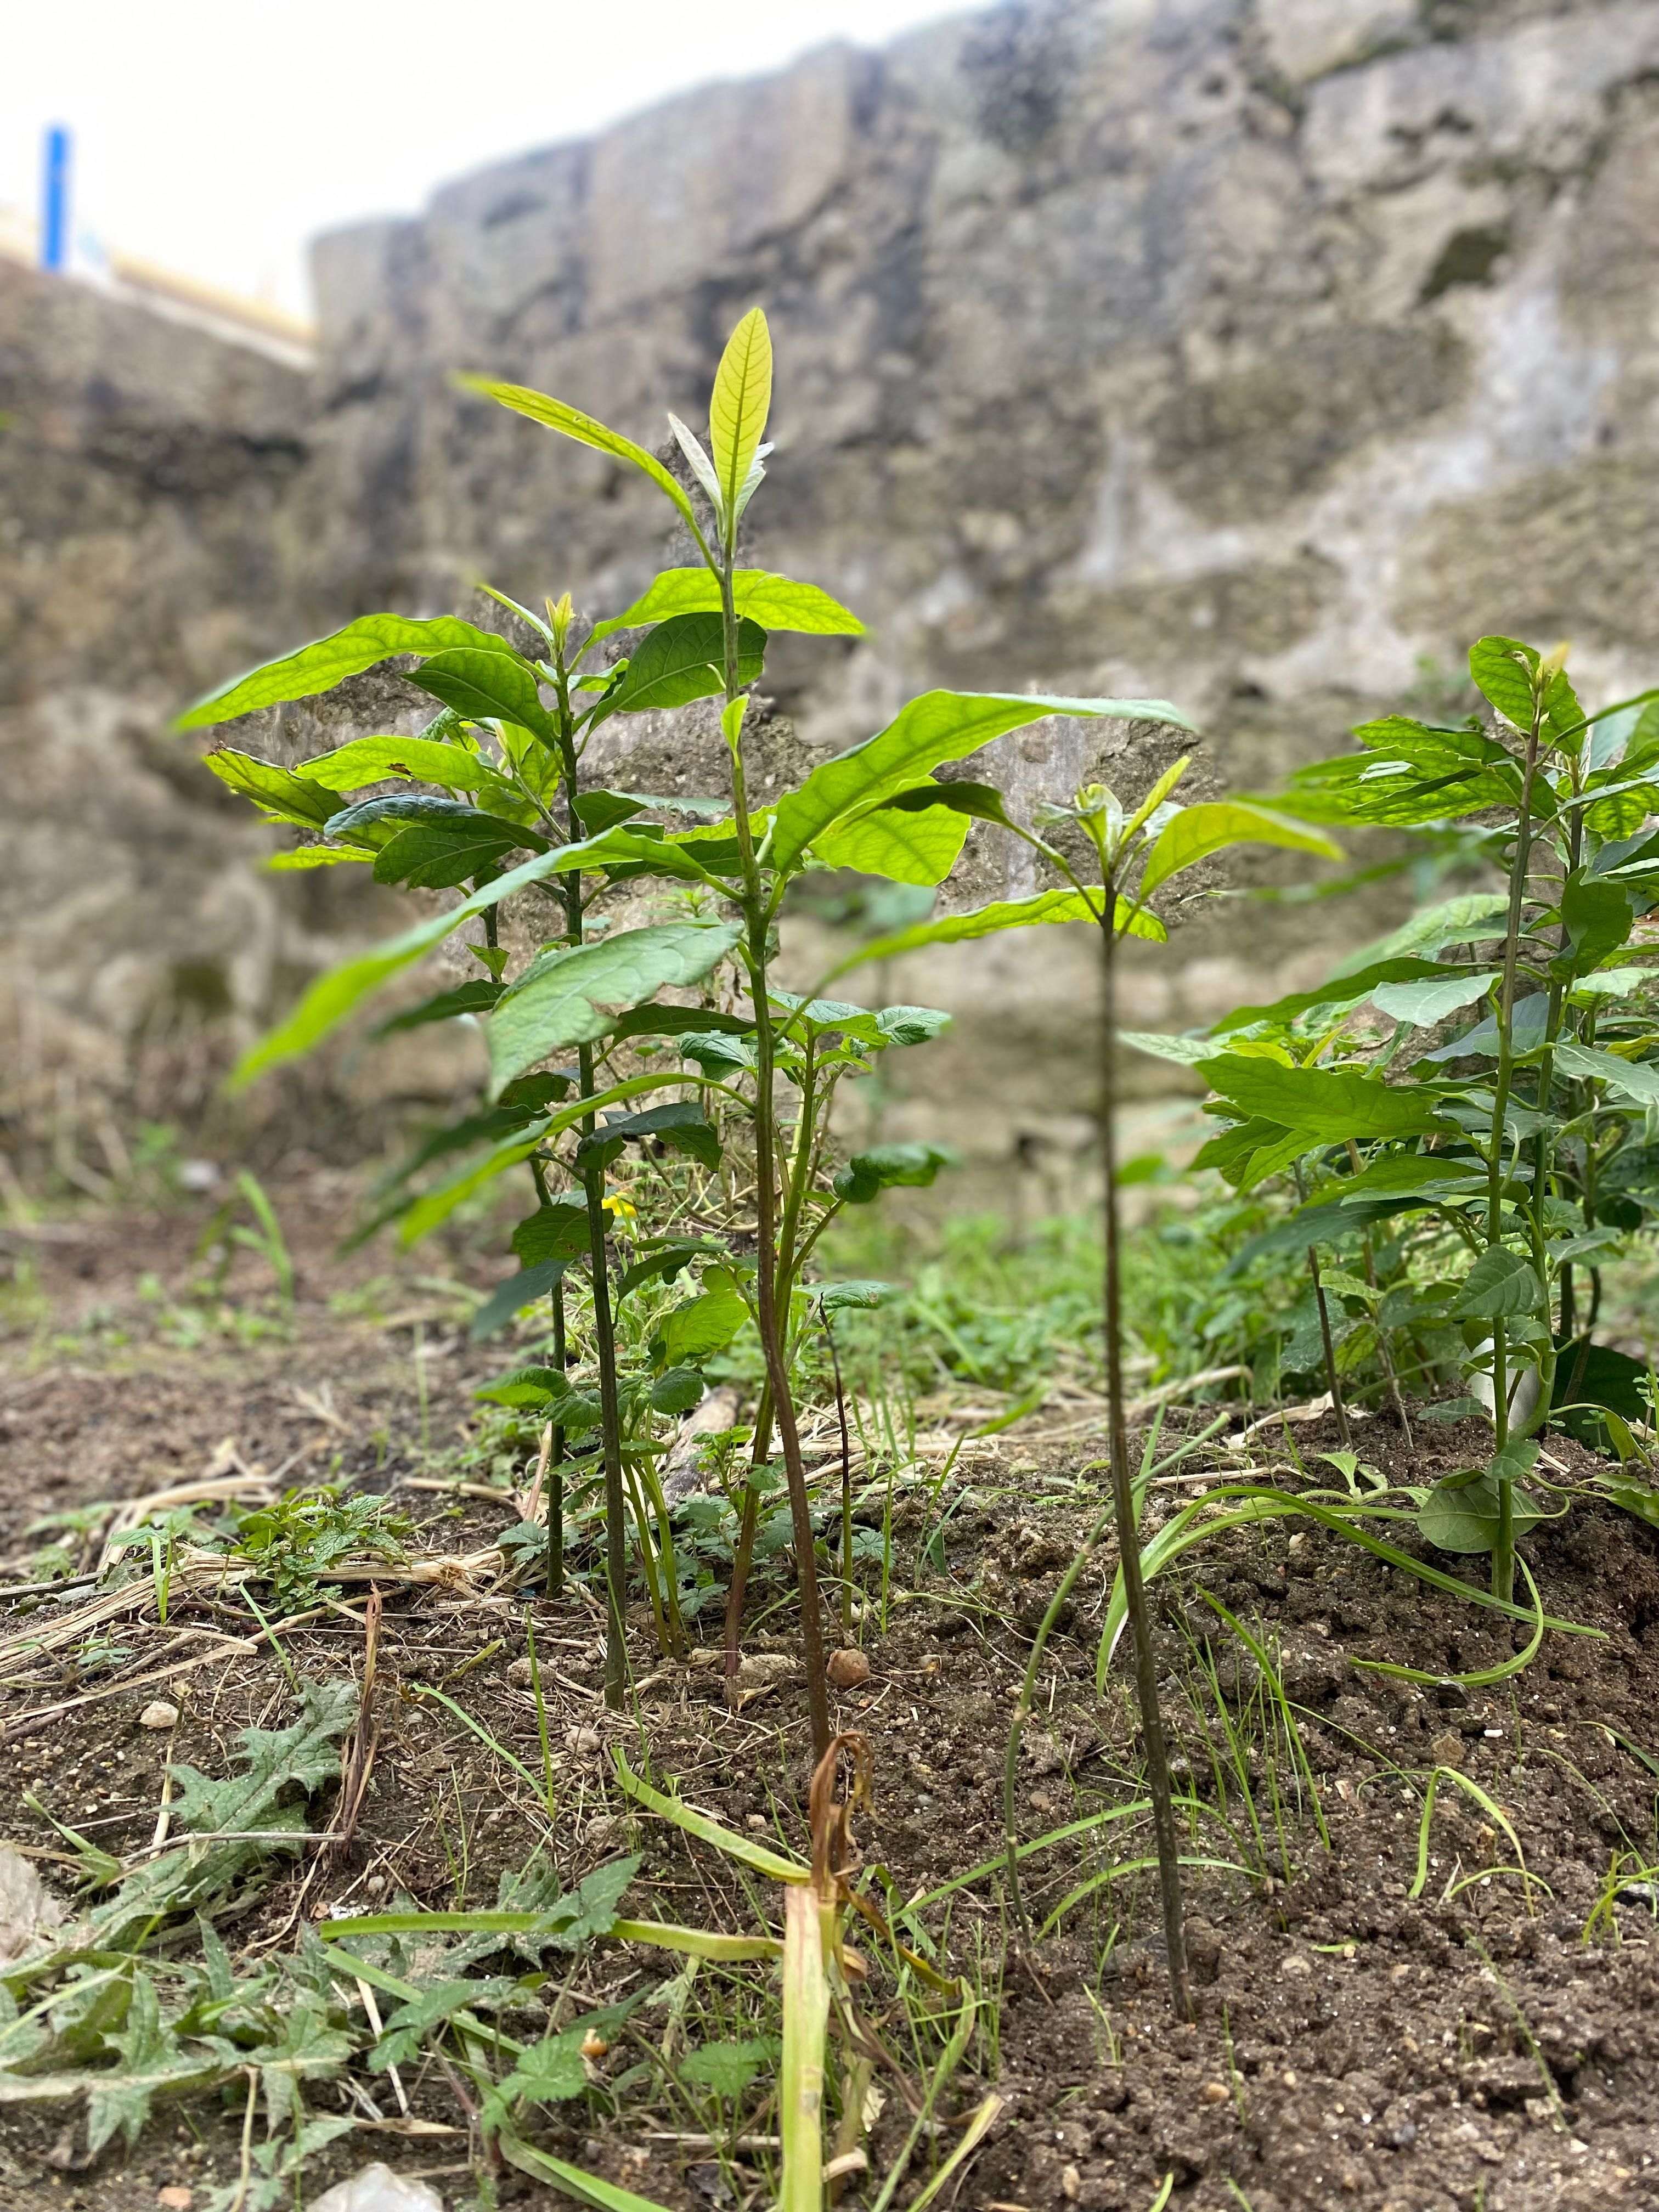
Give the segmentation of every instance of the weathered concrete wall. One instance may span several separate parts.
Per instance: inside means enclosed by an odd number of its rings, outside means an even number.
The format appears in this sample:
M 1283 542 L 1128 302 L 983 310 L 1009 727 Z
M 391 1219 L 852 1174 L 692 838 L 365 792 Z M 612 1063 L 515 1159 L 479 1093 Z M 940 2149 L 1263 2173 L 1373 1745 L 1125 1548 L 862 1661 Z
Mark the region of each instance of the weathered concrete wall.
M 145 981 L 75 1034 L 111 1061 L 167 960 L 228 960 L 234 1024 L 251 1022 L 358 918 L 286 908 L 234 872 L 252 838 L 215 814 L 146 719 L 159 702 L 270 646 L 381 605 L 432 612 L 462 603 L 479 573 L 520 598 L 570 587 L 590 607 L 623 604 L 662 547 L 660 502 L 633 476 L 452 389 L 449 371 L 476 367 L 551 389 L 655 445 L 667 407 L 696 418 L 729 324 L 757 298 L 772 317 L 781 363 L 759 554 L 846 597 L 873 626 L 858 645 L 777 640 L 769 683 L 811 746 L 845 744 L 928 683 L 1170 695 L 1203 719 L 1208 774 L 1255 785 L 1410 689 L 1443 694 L 1471 636 L 1495 625 L 1575 641 L 1575 666 L 1591 691 L 1651 679 L 1659 641 L 1659 10 L 1647 0 L 1042 0 L 941 25 L 875 55 L 830 48 L 771 81 L 697 93 L 607 132 L 462 179 L 416 219 L 357 228 L 317 248 L 325 360 L 316 386 L 177 330 L 143 336 L 102 303 L 54 304 L 66 336 L 42 343 L 37 287 L 0 273 L 0 406 L 57 427 L 0 440 L 8 537 L 0 548 L 0 635 L 28 635 L 7 676 L 11 757 L 27 755 L 36 814 L 64 811 L 63 777 L 38 763 L 71 732 L 111 794 L 131 775 L 157 827 L 117 857 L 88 840 L 52 876 L 88 905 L 89 938 L 51 921 L 40 885 L 14 897 L 36 1003 L 80 1004 L 86 942 L 139 962 Z M 964 1009 L 956 1045 L 932 1048 L 929 1111 L 971 1143 L 995 1089 L 1019 1119 L 1076 1115 L 1089 1097 L 1082 953 L 1051 935 L 1036 943 L 890 980 Z M 1300 979 L 1361 919 L 1315 909 L 1221 907 L 1137 975 L 1133 1016 L 1149 1027 L 1211 1014 L 1271 965 Z M 1073 726 L 1011 741 L 1005 763 L 1029 791 L 1062 785 L 1099 757 Z M 185 896 L 155 855 L 196 836 L 205 856 Z M 1150 765 L 1138 738 L 1123 767 L 1133 783 Z

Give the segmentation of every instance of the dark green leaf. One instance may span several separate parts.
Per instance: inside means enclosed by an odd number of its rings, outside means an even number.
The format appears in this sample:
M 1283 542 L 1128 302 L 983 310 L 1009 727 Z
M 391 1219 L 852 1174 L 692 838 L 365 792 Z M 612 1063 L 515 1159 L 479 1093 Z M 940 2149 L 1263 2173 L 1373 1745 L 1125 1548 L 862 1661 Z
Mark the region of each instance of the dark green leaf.
M 695 1033 L 738 1036 L 752 1033 L 755 1024 L 749 1018 L 699 1007 L 688 1007 L 668 1004 L 653 1004 L 638 1007 L 621 1018 L 609 1033 L 613 1044 L 639 1036 L 682 1036 Z
M 1516 1536 L 1536 1526 L 1542 1516 L 1519 1484 L 1538 1457 L 1538 1445 L 1517 1440 L 1495 1455 L 1487 1469 L 1471 1481 L 1451 1479 L 1435 1486 L 1417 1517 L 1417 1527 L 1426 1540 L 1443 1551 L 1462 1555 L 1488 1553 L 1493 1547 L 1498 1530 L 1500 1478 L 1506 1477 L 1513 1483 L 1513 1525 Z
M 1619 884 L 1577 873 L 1565 885 L 1560 904 L 1562 921 L 1568 932 L 1571 951 L 1570 961 L 1552 963 L 1552 974 L 1561 969 L 1562 979 L 1587 974 L 1628 940 L 1635 917 L 1629 893 Z
M 378 1024 L 373 1034 L 377 1037 L 451 1018 L 488 1012 L 494 1006 L 503 987 L 487 978 L 477 978 L 438 994 Z
M 666 1416 L 679 1417 L 691 1411 L 701 1402 L 706 1390 L 702 1376 L 694 1365 L 672 1365 L 653 1381 L 649 1395 L 653 1410 Z
M 318 696 L 345 679 L 394 656 L 408 653 L 435 654 L 461 647 L 517 659 L 506 640 L 454 617 L 441 617 L 421 621 L 385 614 L 362 617 L 340 630 L 276 661 L 262 665 L 204 696 L 177 720 L 174 726 L 181 731 L 221 724 L 270 705 Z
M 754 2079 L 775 2068 L 781 2046 L 773 2038 L 706 2044 L 684 2055 L 678 2068 L 682 2079 L 728 2100 L 738 2099 Z
M 1516 1000 L 1511 1010 L 1511 1041 L 1514 1052 L 1522 1055 L 1540 1047 L 1546 1040 L 1549 1000 L 1547 993 L 1534 993 Z M 1470 1030 L 1421 1058 L 1431 1063 L 1443 1063 L 1468 1057 L 1497 1058 L 1499 1048 L 1498 1023 L 1495 1012 Z
M 629 662 L 621 681 L 603 702 L 602 714 L 634 713 L 677 708 L 725 690 L 723 619 L 718 613 L 696 613 L 671 617 L 652 630 Z M 767 633 L 751 620 L 739 623 L 738 684 L 756 682 L 763 666 Z
M 689 1101 L 671 1103 L 607 1121 L 578 1145 L 574 1168 L 579 1177 L 609 1167 L 628 1141 L 654 1140 L 694 1158 L 711 1171 L 718 1168 L 720 1152 L 720 1135 L 696 1103 Z
M 586 1255 L 589 1249 L 589 1221 L 585 1194 L 562 1194 L 517 1224 L 510 1241 L 513 1251 L 526 1268 L 553 1260 L 568 1261 Z
M 908 1143 L 875 1146 L 854 1155 L 833 1177 L 834 1191 L 847 1202 L 861 1205 L 872 1202 L 883 1189 L 893 1187 L 927 1187 L 934 1182 L 939 1169 L 956 1164 L 957 1156 L 951 1148 L 929 1143 Z
M 535 671 L 514 653 L 457 648 L 437 653 L 410 675 L 409 680 L 469 720 L 501 720 L 542 735 L 551 735 L 556 725 L 542 704 Z
M 547 1296 L 562 1279 L 568 1262 L 562 1258 L 537 1262 L 499 1284 L 472 1316 L 469 1328 L 469 1340 L 474 1342 L 484 1341 L 507 1326 L 517 1314 L 542 1297 Z
M 385 884 L 404 884 L 413 889 L 447 889 L 491 876 L 511 850 L 542 844 L 533 833 L 480 817 L 471 822 L 416 823 L 398 832 L 380 849 L 374 864 L 374 880 Z

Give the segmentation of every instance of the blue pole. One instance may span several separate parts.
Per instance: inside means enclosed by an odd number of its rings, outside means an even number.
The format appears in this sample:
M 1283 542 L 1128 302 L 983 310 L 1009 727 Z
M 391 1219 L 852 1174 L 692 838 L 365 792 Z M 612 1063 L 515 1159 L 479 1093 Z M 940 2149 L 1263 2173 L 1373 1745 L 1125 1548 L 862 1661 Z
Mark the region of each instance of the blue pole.
M 43 185 L 43 205 L 40 236 L 40 266 L 46 270 L 61 273 L 66 270 L 69 259 L 70 220 L 70 133 L 64 126 L 53 125 L 46 132 Z

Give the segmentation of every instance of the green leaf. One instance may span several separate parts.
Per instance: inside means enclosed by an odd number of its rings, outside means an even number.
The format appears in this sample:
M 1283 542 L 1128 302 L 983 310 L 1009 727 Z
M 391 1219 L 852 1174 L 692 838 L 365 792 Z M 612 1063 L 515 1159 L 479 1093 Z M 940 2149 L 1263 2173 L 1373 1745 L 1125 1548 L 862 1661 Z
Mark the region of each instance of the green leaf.
M 861 1205 L 872 1202 L 882 1190 L 893 1187 L 927 1187 L 933 1183 L 941 1168 L 957 1164 L 957 1154 L 949 1147 L 929 1143 L 902 1143 L 872 1147 L 854 1155 L 833 1177 L 833 1188 L 848 1203 Z
M 677 708 L 725 690 L 725 639 L 722 617 L 712 612 L 674 616 L 654 628 L 629 660 L 619 683 L 605 697 L 597 720 L 617 713 L 637 713 Z M 739 621 L 738 685 L 753 683 L 762 673 L 767 633 L 750 619 Z
M 1464 894 L 1420 910 L 1387 938 L 1348 957 L 1334 973 L 1332 982 L 1399 957 L 1436 953 L 1448 945 L 1501 937 L 1508 903 L 1507 893 L 1496 891 Z M 1499 925 L 1496 928 L 1482 927 L 1488 923 Z
M 1156 721 L 1190 729 L 1194 726 L 1179 710 L 1163 701 L 1086 699 L 958 692 L 932 690 L 908 702 L 889 726 L 872 738 L 816 768 L 799 787 L 782 799 L 776 811 L 768 857 L 771 866 L 792 870 L 828 829 L 855 809 L 868 807 L 896 794 L 947 761 L 962 758 L 998 737 L 1052 715 Z
M 659 1324 L 656 1341 L 663 1364 L 670 1367 L 699 1362 L 726 1348 L 750 1318 L 749 1309 L 739 1291 L 729 1280 L 706 1289 L 700 1296 L 670 1310 Z
M 264 872 L 277 872 L 307 871 L 336 866 L 372 864 L 379 855 L 374 849 L 325 844 L 313 844 L 273 854 L 261 864 Z
M 681 988 L 698 982 L 733 949 L 742 933 L 738 924 L 677 923 L 626 931 L 554 958 L 544 954 L 501 1000 L 488 1023 L 493 1088 L 495 1091 L 547 1055 L 568 1046 L 594 1041 L 616 1025 L 616 1012 L 634 1007 L 663 988 Z
M 813 848 L 815 857 L 831 867 L 846 868 L 899 882 L 933 886 L 945 879 L 959 856 L 969 829 L 966 812 L 935 803 L 921 811 L 894 806 L 877 808 L 818 837 Z
M 610 1033 L 613 1044 L 640 1036 L 681 1037 L 695 1034 L 721 1035 L 731 1038 L 752 1035 L 755 1024 L 750 1018 L 712 1009 L 666 1004 L 647 1004 L 622 1016 Z
M 1549 1004 L 1547 993 L 1533 993 L 1516 1000 L 1512 1006 L 1510 1021 L 1512 1047 L 1515 1053 L 1522 1055 L 1541 1046 L 1545 1040 Z M 1443 1063 L 1469 1057 L 1497 1057 L 1499 1048 L 1499 1030 L 1496 1011 L 1471 1030 L 1421 1057 L 1430 1063 Z
M 1518 1536 L 1536 1525 L 1543 1516 L 1518 1484 L 1537 1459 L 1539 1447 L 1534 1443 L 1514 1441 L 1506 1445 L 1473 1481 L 1452 1478 L 1434 1487 L 1415 1519 L 1422 1536 L 1441 1550 L 1460 1555 L 1486 1554 L 1492 1550 L 1498 1531 L 1500 1476 L 1507 1476 L 1513 1483 L 1513 1528 Z
M 763 570 L 737 569 L 733 577 L 734 610 L 766 629 L 811 635 L 864 635 L 864 624 L 818 587 Z M 657 575 L 645 594 L 623 613 L 597 624 L 587 641 L 590 645 L 621 630 L 642 627 L 678 614 L 720 611 L 721 601 L 718 578 L 707 567 L 670 569 Z
M 654 1139 L 693 1158 L 712 1171 L 718 1168 L 720 1156 L 720 1135 L 695 1103 L 684 1100 L 608 1121 L 580 1140 L 574 1157 L 574 1171 L 580 1176 L 606 1170 L 627 1142 Z
M 1388 1156 L 1370 1163 L 1360 1173 L 1339 1185 L 1340 1202 L 1369 1198 L 1412 1195 L 1437 1190 L 1449 1185 L 1478 1182 L 1485 1189 L 1486 1172 L 1484 1164 L 1473 1160 L 1455 1160 L 1433 1152 Z
M 333 793 L 353 791 L 395 775 L 454 789 L 478 790 L 507 786 L 490 760 L 468 747 L 422 738 L 370 737 L 350 741 L 331 751 L 301 763 L 295 773 L 301 779 Z
M 586 1194 L 565 1194 L 543 1205 L 517 1224 L 511 1237 L 511 1249 L 526 1268 L 553 1260 L 567 1261 L 586 1255 L 589 1249 L 589 1224 Z
M 610 457 L 628 461 L 651 479 L 677 507 L 700 545 L 704 543 L 696 513 L 684 489 L 653 455 L 580 410 L 534 390 L 464 374 L 455 377 L 456 383 Z
M 1140 884 L 1143 897 L 1172 877 L 1215 853 L 1243 843 L 1262 843 L 1311 852 L 1332 860 L 1343 858 L 1341 848 L 1316 829 L 1261 806 L 1241 801 L 1222 801 L 1182 807 L 1167 823 L 1151 849 Z
M 466 1978 L 443 1982 L 423 1990 L 417 1997 L 395 2008 L 385 2021 L 385 2032 L 368 2055 L 369 2071 L 378 2073 L 407 2063 L 417 2055 L 431 2030 L 477 2004 L 500 1999 L 517 1988 L 515 1978 L 507 1976 L 485 1978 Z
M 1551 975 L 1562 969 L 1561 981 L 1587 974 L 1627 941 L 1635 920 L 1630 893 L 1616 883 L 1575 875 L 1565 884 L 1560 904 L 1562 920 L 1569 936 L 1572 956 L 1567 963 L 1552 963 Z
M 702 1401 L 706 1388 L 700 1370 L 691 1366 L 670 1367 L 653 1382 L 649 1394 L 652 1410 L 667 1416 L 682 1416 L 694 1409 Z
M 589 2031 L 584 2027 L 574 2027 L 550 2037 L 520 2052 L 511 2072 L 501 2084 L 499 2094 L 505 2101 L 521 2098 L 536 2104 L 566 2101 L 584 2094 L 589 2086 L 580 2046 Z
M 457 648 L 433 656 L 407 679 L 469 720 L 499 719 L 544 736 L 552 736 L 557 726 L 542 704 L 535 671 L 514 654 Z
M 1535 1273 L 1527 1260 L 1501 1247 L 1492 1247 L 1475 1261 L 1463 1284 L 1460 1297 L 1449 1310 L 1450 1319 L 1491 1319 L 1540 1310 L 1542 1295 Z
M 118 2129 L 131 2150 L 150 2115 L 154 2096 L 209 2078 L 219 2070 L 216 2063 L 188 2056 L 171 2027 L 162 2023 L 155 1986 L 147 1973 L 136 1974 L 125 2026 L 122 2032 L 105 2039 L 121 2063 L 110 2075 L 89 2077 L 87 2148 L 95 2157 Z
M 1564 1042 L 1555 1048 L 1555 1066 L 1558 1073 L 1577 1079 L 1601 1083 L 1616 1094 L 1646 1107 L 1659 1105 L 1659 1067 L 1626 1060 L 1601 1048 Z
M 1273 1002 L 1237 1007 L 1215 1025 L 1212 1034 L 1222 1036 L 1243 1027 L 1268 1023 L 1283 1026 L 1314 1007 L 1355 1003 L 1370 995 L 1379 985 L 1448 981 L 1465 977 L 1469 971 L 1417 957 L 1395 956 L 1346 972 L 1340 970 L 1315 989 L 1291 994 Z
M 1308 1067 L 1287 1067 L 1267 1059 L 1227 1054 L 1198 1063 L 1198 1073 L 1220 1094 L 1235 1103 L 1248 1115 L 1258 1116 L 1304 1137 L 1310 1144 L 1418 1136 L 1445 1129 L 1429 1101 L 1414 1091 L 1395 1088 L 1370 1077 Z
M 321 829 L 337 810 L 332 799 L 295 774 L 249 754 L 220 744 L 204 756 L 204 764 L 231 790 L 252 801 L 268 817 L 300 827 Z
M 1471 972 L 1466 969 L 1455 972 L 1449 980 L 1433 981 L 1425 981 L 1379 986 L 1371 992 L 1372 1003 L 1383 1013 L 1411 1028 L 1429 1029 L 1451 1013 L 1481 999 L 1501 977 L 1497 971 Z
M 532 857 L 448 911 L 426 918 L 407 931 L 341 964 L 311 984 L 289 1018 L 251 1048 L 234 1070 L 228 1088 L 240 1091 L 273 1065 L 309 1051 L 371 994 L 477 915 L 520 888 L 553 874 L 604 863 L 600 858 L 614 832 L 602 837 Z
M 501 1282 L 471 1316 L 468 1332 L 470 1342 L 483 1342 L 500 1331 L 522 1310 L 550 1292 L 562 1279 L 568 1263 L 565 1259 L 550 1259 L 537 1262 Z
M 964 913 L 944 916 L 869 939 L 832 971 L 830 981 L 869 962 L 890 960 L 934 945 L 969 941 L 1012 928 L 1043 925 L 1097 921 L 1096 913 L 1077 891 L 1050 889 L 1017 900 L 994 902 Z M 1163 942 L 1166 934 L 1161 921 L 1144 910 L 1133 915 L 1127 901 L 1117 899 L 1116 921 L 1120 932 L 1127 925 L 1131 935 Z
M 412 823 L 393 835 L 377 854 L 374 865 L 374 880 L 386 884 L 403 884 L 413 889 L 447 889 L 494 874 L 500 862 L 512 851 L 541 845 L 533 833 L 478 813 L 468 819 Z
M 379 1024 L 373 1033 L 377 1038 L 441 1021 L 489 1012 L 500 996 L 502 987 L 488 978 L 478 977 L 434 995 Z
M 773 368 L 769 333 L 763 312 L 757 307 L 746 313 L 730 336 L 717 370 L 709 409 L 710 443 L 721 493 L 722 519 L 732 530 L 741 510 L 740 502 L 760 447 L 770 405 Z
M 1213 1056 L 1216 1048 L 1209 1038 L 1119 1030 L 1117 1036 L 1118 1042 L 1139 1052 L 1180 1065 L 1194 1066 Z
M 431 655 L 459 648 L 492 653 L 518 661 L 507 641 L 453 617 L 415 621 L 385 613 L 359 618 L 341 630 L 282 659 L 254 669 L 207 694 L 179 717 L 173 726 L 181 732 L 225 722 L 270 705 L 314 696 L 389 658 L 407 653 Z
M 556 1413 L 558 1421 L 568 1430 L 597 1426 L 601 1418 L 599 1400 L 574 1390 L 567 1376 L 556 1369 L 532 1363 L 520 1367 L 474 1389 L 471 1394 L 476 1399 L 514 1407 L 534 1407 Z
M 822 1314 L 833 1314 L 843 1310 L 876 1309 L 896 1294 L 894 1285 L 882 1280 L 851 1279 L 811 1285 L 809 1293 L 811 1303 Z
M 1534 682 L 1540 660 L 1536 650 L 1515 639 L 1492 635 L 1478 639 L 1468 655 L 1471 677 L 1483 695 L 1517 730 L 1525 732 L 1531 728 L 1534 712 Z
M 775 2068 L 781 2046 L 775 2039 L 766 2038 L 706 2044 L 682 2056 L 678 2070 L 682 2080 L 729 2100 L 739 2098 L 752 2081 Z

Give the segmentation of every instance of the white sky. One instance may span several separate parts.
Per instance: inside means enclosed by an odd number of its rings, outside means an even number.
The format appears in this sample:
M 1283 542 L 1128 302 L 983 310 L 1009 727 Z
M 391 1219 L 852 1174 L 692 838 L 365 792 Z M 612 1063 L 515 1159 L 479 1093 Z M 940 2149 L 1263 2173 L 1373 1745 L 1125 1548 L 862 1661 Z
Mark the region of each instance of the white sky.
M 316 231 L 362 216 L 416 210 L 434 186 L 463 172 L 526 149 L 580 136 L 698 82 L 769 70 L 837 36 L 870 46 L 957 9 L 944 0 L 18 0 L 8 13 L 0 72 L 0 207 L 38 214 L 43 131 L 61 121 L 76 136 L 73 225 L 112 246 L 212 282 L 307 313 L 304 242 Z

